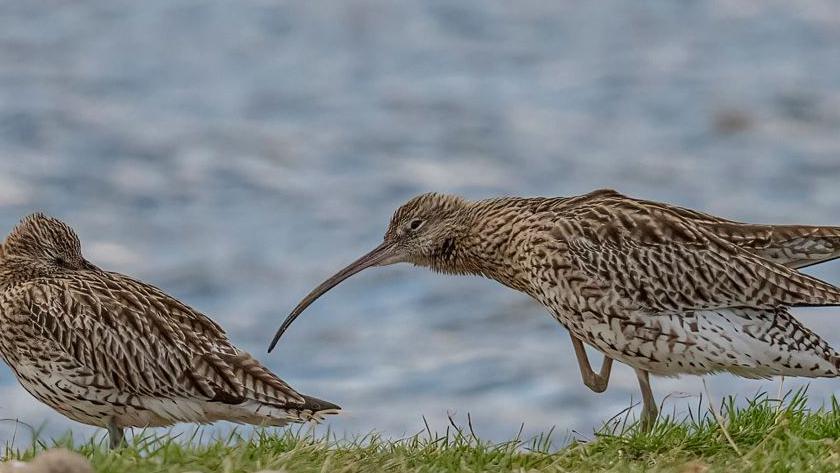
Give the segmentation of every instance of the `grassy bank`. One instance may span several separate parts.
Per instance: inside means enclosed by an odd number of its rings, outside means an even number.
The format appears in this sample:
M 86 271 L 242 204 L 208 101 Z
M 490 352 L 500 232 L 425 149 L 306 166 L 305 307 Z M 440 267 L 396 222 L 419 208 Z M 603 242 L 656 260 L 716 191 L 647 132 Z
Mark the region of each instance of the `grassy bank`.
M 313 437 L 301 434 L 258 434 L 248 438 L 233 437 L 197 446 L 188 439 L 173 439 L 141 435 L 129 447 L 117 452 L 110 452 L 95 444 L 69 445 L 67 441 L 58 443 L 70 447 L 91 458 L 98 472 L 130 473 L 135 472 L 255 472 L 263 470 L 291 472 L 317 472 L 330 471 L 355 472 L 554 471 L 617 471 L 693 472 L 817 471 L 832 472 L 840 470 L 840 405 L 833 399 L 828 408 L 807 410 L 804 395 L 793 395 L 784 404 L 761 397 L 742 408 L 736 408 L 731 400 L 725 402 L 719 415 L 693 413 L 684 419 L 662 421 L 649 433 L 643 433 L 624 419 L 614 420 L 587 441 L 575 441 L 560 450 L 548 451 L 550 435 L 530 440 L 516 440 L 498 445 L 482 442 L 470 433 L 469 427 L 459 428 L 455 426 L 440 434 L 426 432 L 407 439 L 387 440 L 371 435 L 353 441 Z M 49 445 L 40 443 L 27 451 L 6 451 L 7 456 L 26 459 Z

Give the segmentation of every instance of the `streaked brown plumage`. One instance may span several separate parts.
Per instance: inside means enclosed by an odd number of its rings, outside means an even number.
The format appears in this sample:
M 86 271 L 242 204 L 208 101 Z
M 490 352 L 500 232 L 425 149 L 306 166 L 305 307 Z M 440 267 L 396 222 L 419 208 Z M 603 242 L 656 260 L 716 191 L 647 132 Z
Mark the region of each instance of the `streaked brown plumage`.
M 79 239 L 71 228 L 59 220 L 36 213 L 22 220 L 0 247 L 0 354 L 17 376 L 23 387 L 38 399 L 75 421 L 108 428 L 113 446 L 121 442 L 123 427 L 165 426 L 178 422 L 206 423 L 220 420 L 274 426 L 319 419 L 325 414 L 334 413 L 340 408 L 333 404 L 298 393 L 250 356 L 232 345 L 221 327 L 204 315 L 150 285 L 121 274 L 101 270 L 83 258 Z
M 523 292 L 542 303 L 570 332 L 585 385 L 598 392 L 606 389 L 613 358 L 635 368 L 644 398 L 644 424 L 649 426 L 657 414 L 647 374 L 670 376 L 728 371 L 745 377 L 760 378 L 775 375 L 833 377 L 840 375 L 840 355 L 788 313 L 790 307 L 840 305 L 840 288 L 794 270 L 840 257 L 840 227 L 745 224 L 670 205 L 630 198 L 608 189 L 580 196 L 565 198 L 504 198 L 470 201 L 452 195 L 426 194 L 416 197 L 395 212 L 381 245 L 319 286 L 300 303 L 281 326 L 269 350 L 297 316 L 314 300 L 344 279 L 367 267 L 405 262 L 447 273 L 481 275 Z M 606 355 L 600 373 L 592 372 L 582 343 L 587 343 Z

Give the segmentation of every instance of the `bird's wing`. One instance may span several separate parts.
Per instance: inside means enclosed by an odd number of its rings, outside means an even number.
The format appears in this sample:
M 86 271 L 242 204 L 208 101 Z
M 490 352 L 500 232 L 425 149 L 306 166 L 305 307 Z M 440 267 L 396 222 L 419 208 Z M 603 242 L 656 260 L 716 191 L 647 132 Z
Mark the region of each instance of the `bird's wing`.
M 618 299 L 614 302 L 626 308 L 659 312 L 732 307 L 756 307 L 840 305 L 840 288 L 763 258 L 726 241 L 694 222 L 666 209 L 626 199 L 611 197 L 570 208 L 557 216 L 548 236 L 568 260 L 565 279 L 570 282 L 572 293 L 581 297 L 609 295 Z
M 34 349 L 50 352 L 84 376 L 91 377 L 96 385 L 131 394 L 159 397 L 190 397 L 235 404 L 251 399 L 279 405 L 305 403 L 300 395 L 247 354 L 231 345 L 222 329 L 209 319 L 154 287 L 116 273 L 101 272 L 47 280 L 37 279 L 20 285 L 3 293 L 3 307 L 15 307 L 15 315 L 5 314 L 8 322 L 17 320 L 29 333 L 19 341 L 20 349 Z M 33 348 L 35 340 L 40 346 Z
M 840 257 L 840 227 L 824 226 L 749 224 L 726 219 L 694 210 L 655 202 L 629 198 L 616 193 L 615 197 L 633 200 L 649 207 L 658 208 L 664 212 L 673 214 L 699 224 L 715 235 L 749 252 L 779 264 L 797 269 L 829 261 Z
M 782 265 L 798 269 L 832 260 L 840 257 L 840 227 L 791 225 L 760 225 L 731 222 L 716 222 L 708 224 L 708 229 L 716 235 L 756 255 Z

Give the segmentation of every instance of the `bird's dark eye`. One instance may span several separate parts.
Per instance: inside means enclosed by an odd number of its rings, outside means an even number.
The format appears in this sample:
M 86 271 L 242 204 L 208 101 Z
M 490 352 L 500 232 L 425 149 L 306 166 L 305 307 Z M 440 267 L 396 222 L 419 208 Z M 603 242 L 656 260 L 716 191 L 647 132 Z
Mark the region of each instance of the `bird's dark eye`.
M 54 257 L 54 263 L 59 266 L 62 266 L 66 264 L 66 260 L 61 256 L 58 256 Z
M 411 221 L 410 220 L 409 226 L 408 228 L 413 231 L 415 231 L 419 229 L 424 224 L 424 220 L 420 219 L 415 219 Z

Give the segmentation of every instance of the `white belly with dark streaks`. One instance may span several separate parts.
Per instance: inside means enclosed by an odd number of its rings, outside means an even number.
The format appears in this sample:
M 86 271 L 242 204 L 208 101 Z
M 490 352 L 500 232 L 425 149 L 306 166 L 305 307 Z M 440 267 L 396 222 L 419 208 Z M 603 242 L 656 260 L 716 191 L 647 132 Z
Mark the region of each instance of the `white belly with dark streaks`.
M 735 309 L 723 309 L 673 314 L 631 314 L 626 317 L 607 318 L 591 312 L 575 318 L 558 317 L 572 332 L 598 349 L 617 360 L 658 375 L 675 376 L 682 374 L 704 374 L 723 371 L 750 378 L 764 378 L 776 375 L 816 377 L 834 377 L 840 375 L 838 368 L 839 356 L 827 343 L 788 314 L 785 308 L 775 310 Z
M 76 380 L 71 381 L 60 371 L 50 366 L 43 366 L 26 363 L 17 363 L 11 365 L 23 387 L 37 399 L 71 419 L 90 425 L 105 426 L 108 420 L 113 414 L 113 405 L 101 401 L 110 393 L 97 393 L 91 388 L 86 389 L 79 385 Z
M 198 400 L 176 399 L 161 399 L 122 393 L 115 389 L 95 387 L 85 378 L 79 378 L 54 367 L 36 365 L 25 363 L 18 363 L 13 368 L 21 384 L 30 394 L 62 414 L 76 421 L 91 425 L 104 427 L 111 419 L 120 427 L 154 427 L 171 425 L 178 422 L 208 422 L 204 407 L 208 403 Z
M 308 420 L 299 412 L 265 404 L 255 401 L 247 401 L 238 405 L 233 405 L 196 399 L 155 397 L 131 395 L 112 388 L 97 387 L 88 377 L 79 377 L 59 363 L 34 364 L 17 362 L 11 365 L 23 387 L 37 399 L 69 418 L 85 424 L 104 427 L 112 420 L 118 427 L 156 427 L 167 426 L 180 422 L 209 423 L 221 420 L 259 425 L 283 426 L 290 422 Z

